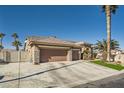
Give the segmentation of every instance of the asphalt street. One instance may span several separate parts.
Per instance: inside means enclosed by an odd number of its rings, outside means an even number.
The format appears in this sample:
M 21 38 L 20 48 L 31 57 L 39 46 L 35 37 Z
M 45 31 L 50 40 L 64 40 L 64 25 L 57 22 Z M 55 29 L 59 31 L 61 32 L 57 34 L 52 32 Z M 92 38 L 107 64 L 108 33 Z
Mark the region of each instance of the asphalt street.
M 124 73 L 122 74 L 121 74 L 113 76 L 99 80 L 91 82 L 84 84 L 79 85 L 74 87 L 75 88 L 124 88 Z

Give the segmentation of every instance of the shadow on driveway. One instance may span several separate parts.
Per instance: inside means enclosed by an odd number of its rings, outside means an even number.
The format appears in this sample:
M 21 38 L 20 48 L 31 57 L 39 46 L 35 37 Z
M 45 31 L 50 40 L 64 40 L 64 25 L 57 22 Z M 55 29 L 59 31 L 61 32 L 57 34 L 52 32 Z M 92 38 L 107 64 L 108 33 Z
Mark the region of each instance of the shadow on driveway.
M 4 76 L 0 76 L 0 80 L 4 78 Z

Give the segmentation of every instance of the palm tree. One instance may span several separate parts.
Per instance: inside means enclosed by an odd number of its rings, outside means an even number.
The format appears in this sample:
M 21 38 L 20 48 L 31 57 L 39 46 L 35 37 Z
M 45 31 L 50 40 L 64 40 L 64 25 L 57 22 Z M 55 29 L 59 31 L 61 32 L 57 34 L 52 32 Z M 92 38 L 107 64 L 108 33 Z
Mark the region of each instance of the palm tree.
M 107 40 L 103 39 L 102 41 L 97 40 L 99 41 L 97 41 L 95 49 L 101 52 L 102 52 L 105 57 L 106 60 L 107 54 Z M 119 42 L 115 40 L 111 40 L 110 45 L 112 46 L 110 46 L 112 50 L 120 49 L 119 48 Z
M 18 40 L 19 36 L 18 37 L 17 33 L 13 33 L 12 36 L 14 38 L 14 42 L 12 42 L 12 45 L 15 46 L 17 51 L 19 50 L 19 46 L 22 46 L 22 43 Z
M 12 41 L 12 45 L 15 46 L 17 51 L 19 50 L 19 46 L 22 46 L 22 43 L 20 41 L 16 40 L 13 42 Z
M 103 6 L 102 7 L 102 8 L 106 15 L 106 19 L 107 31 L 107 61 L 110 61 L 111 55 L 111 42 L 110 44 L 111 40 L 111 16 L 112 12 L 114 15 L 116 11 L 116 9 L 119 7 L 115 5 L 105 5 Z
M 16 41 L 19 37 L 17 34 L 18 33 L 13 33 L 12 36 Z
M 102 41 L 97 40 L 96 47 L 99 51 L 106 51 L 107 53 L 107 42 L 104 38 Z
M 111 40 L 111 49 L 114 50 L 119 48 L 119 42 L 115 40 Z
M 3 41 L 3 39 L 5 35 L 4 33 L 0 33 L 0 49 L 3 49 L 4 48 L 2 43 Z

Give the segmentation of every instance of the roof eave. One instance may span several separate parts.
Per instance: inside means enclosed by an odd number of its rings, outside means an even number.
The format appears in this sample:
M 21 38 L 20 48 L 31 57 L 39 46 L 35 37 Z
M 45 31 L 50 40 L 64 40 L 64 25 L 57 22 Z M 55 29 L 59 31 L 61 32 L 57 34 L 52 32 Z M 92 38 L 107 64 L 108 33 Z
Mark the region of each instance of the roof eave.
M 43 45 L 51 45 L 60 46 L 71 47 L 78 48 L 82 48 L 82 46 L 78 45 L 68 44 L 64 44 L 54 43 L 42 42 L 35 41 L 31 41 L 30 40 L 29 45 L 35 45 L 33 44 L 38 45 L 38 44 Z

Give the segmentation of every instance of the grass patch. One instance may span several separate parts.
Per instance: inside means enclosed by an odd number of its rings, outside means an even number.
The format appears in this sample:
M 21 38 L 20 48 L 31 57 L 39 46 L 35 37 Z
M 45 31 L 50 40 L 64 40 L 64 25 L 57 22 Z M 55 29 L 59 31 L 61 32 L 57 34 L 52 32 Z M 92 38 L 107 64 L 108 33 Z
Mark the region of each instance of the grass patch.
M 124 66 L 123 66 L 119 64 L 113 64 L 103 61 L 98 60 L 96 61 L 90 61 L 93 63 L 107 67 L 117 70 L 119 70 L 119 71 L 124 69 Z

